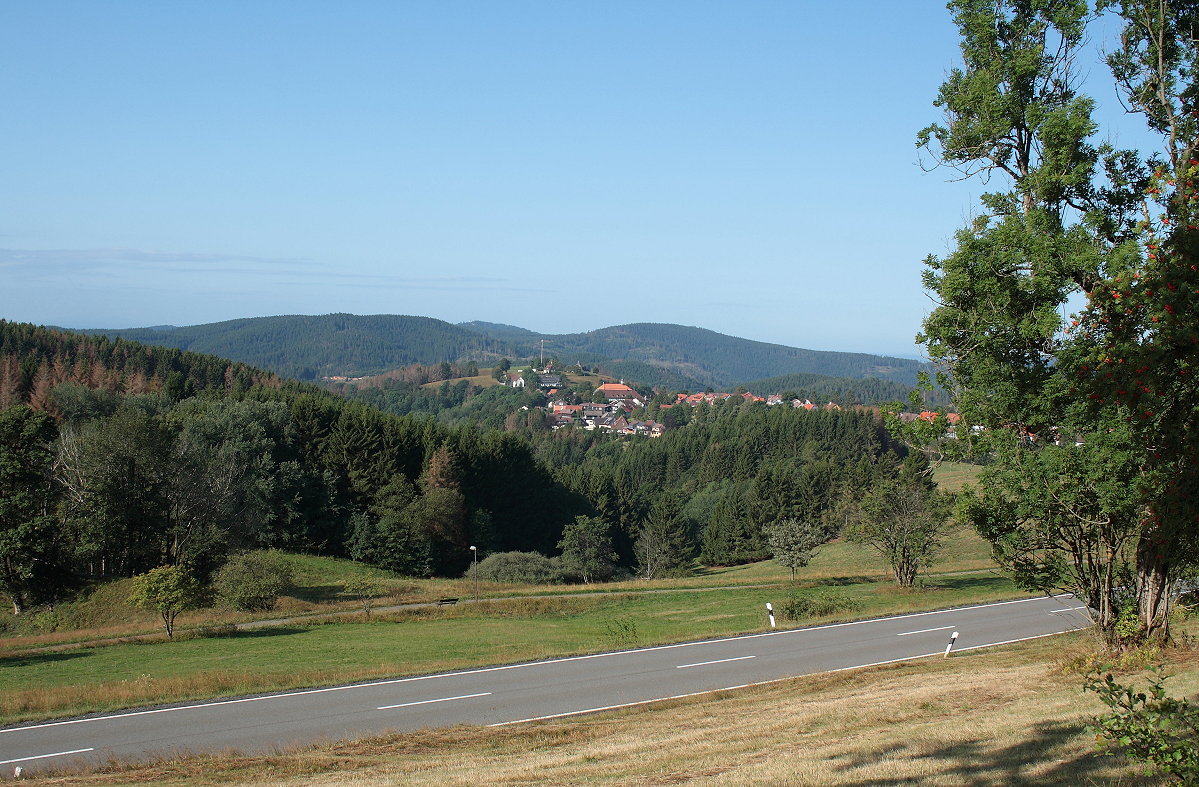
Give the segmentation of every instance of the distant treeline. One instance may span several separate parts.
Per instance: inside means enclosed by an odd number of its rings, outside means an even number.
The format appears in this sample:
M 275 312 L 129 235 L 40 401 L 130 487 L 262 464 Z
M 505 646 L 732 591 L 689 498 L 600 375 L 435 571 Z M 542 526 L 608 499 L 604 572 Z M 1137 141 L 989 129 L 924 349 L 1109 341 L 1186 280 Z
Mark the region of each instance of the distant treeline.
M 641 362 L 673 377 L 672 386 L 683 379 L 692 381 L 688 387 L 727 387 L 784 373 L 798 373 L 850 378 L 869 377 L 891 380 L 914 388 L 917 374 L 925 365 L 913 360 L 857 353 L 810 350 L 728 336 L 701 328 L 667 324 L 638 323 L 601 329 L 587 333 L 545 336 L 545 347 L 568 364 L 578 360 L 588 364 L 587 357 L 602 357 L 614 362 Z M 527 357 L 536 353 L 538 342 L 529 340 L 517 346 Z M 631 376 L 653 384 L 643 372 Z

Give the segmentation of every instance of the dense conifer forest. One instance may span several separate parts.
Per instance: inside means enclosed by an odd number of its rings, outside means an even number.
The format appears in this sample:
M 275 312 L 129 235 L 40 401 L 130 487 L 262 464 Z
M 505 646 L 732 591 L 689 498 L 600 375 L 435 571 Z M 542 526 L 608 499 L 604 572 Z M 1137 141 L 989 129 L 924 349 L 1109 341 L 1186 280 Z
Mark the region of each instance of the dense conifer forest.
M 897 468 L 900 450 L 869 411 L 822 412 L 733 400 L 680 413 L 678 427 L 656 440 L 576 430 L 552 431 L 510 397 L 538 397 L 495 385 L 455 404 L 464 381 L 423 390 L 460 410 L 485 397 L 496 397 L 495 413 L 508 412 L 501 425 L 463 415 L 447 425 L 426 414 L 395 415 L 322 389 L 211 356 L 0 321 L 0 586 L 18 609 L 63 597 L 93 581 L 141 573 L 161 564 L 178 564 L 206 578 L 239 548 L 271 547 L 344 556 L 418 576 L 461 574 L 474 544 L 482 552 L 568 552 L 584 532 L 610 546 L 612 558 L 600 573 L 579 569 L 576 578 L 688 569 L 695 557 L 711 565 L 743 562 L 768 556 L 763 528 L 783 518 L 803 519 L 831 537 L 844 502 Z

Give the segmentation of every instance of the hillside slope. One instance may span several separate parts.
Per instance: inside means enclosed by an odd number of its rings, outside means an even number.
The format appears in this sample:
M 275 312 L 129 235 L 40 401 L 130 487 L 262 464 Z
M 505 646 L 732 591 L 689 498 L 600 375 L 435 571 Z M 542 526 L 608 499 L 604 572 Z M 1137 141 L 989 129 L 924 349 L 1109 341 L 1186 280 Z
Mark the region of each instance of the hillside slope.
M 911 387 L 923 365 L 919 361 L 866 354 L 809 350 L 733 337 L 702 328 L 668 324 L 638 323 L 573 334 L 537 334 L 515 326 L 475 321 L 456 325 L 432 318 L 413 316 L 332 314 L 317 316 L 281 316 L 243 319 L 195 326 L 91 330 L 87 332 L 231 358 L 301 380 L 327 376 L 363 376 L 414 363 L 429 364 L 468 359 L 487 367 L 500 358 L 537 358 L 542 351 L 564 363 L 597 366 L 614 376 L 670 388 L 725 388 L 749 381 L 795 374 L 858 379 L 873 378 Z
M 367 315 L 332 314 L 316 316 L 294 315 L 251 318 L 184 327 L 93 329 L 87 332 L 230 358 L 297 379 L 308 380 L 323 376 L 362 376 L 414 363 L 432 364 L 465 356 L 486 355 L 491 349 L 503 355 L 508 346 L 475 332 L 428 317 L 401 315 Z
M 853 378 L 878 378 L 914 386 L 917 374 L 924 366 L 918 361 L 867 354 L 811 350 L 733 337 L 702 328 L 669 324 L 637 323 L 605 328 L 586 333 L 538 337 L 545 339 L 547 354 L 551 349 L 564 361 L 573 361 L 572 352 L 645 363 L 668 372 L 691 378 L 702 384 L 723 387 L 762 378 L 801 373 Z

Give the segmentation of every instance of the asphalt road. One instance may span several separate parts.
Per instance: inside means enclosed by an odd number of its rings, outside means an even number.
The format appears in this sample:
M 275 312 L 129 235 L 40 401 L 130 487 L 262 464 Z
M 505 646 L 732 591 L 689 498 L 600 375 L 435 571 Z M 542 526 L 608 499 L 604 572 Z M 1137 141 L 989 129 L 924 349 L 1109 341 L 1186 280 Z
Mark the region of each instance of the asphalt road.
M 842 670 L 941 655 L 956 630 L 955 652 L 1058 634 L 1091 625 L 1082 606 L 1069 596 L 1013 601 L 815 627 L 429 675 L 154 708 L 0 728 L 0 775 L 10 776 L 18 766 L 27 772 L 111 759 L 130 760 L 205 751 L 271 752 L 285 746 L 464 723 L 496 726 L 569 716 L 775 681 L 804 674 Z

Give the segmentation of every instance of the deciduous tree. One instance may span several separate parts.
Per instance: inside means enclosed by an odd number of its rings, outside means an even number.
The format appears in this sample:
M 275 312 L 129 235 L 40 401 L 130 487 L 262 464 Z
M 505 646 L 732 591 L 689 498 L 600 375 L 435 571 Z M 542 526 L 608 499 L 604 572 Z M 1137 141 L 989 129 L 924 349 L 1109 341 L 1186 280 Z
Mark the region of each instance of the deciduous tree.
M 133 578 L 132 590 L 129 601 L 135 606 L 156 611 L 160 616 L 169 639 L 173 639 L 176 618 L 182 612 L 199 606 L 202 596 L 202 588 L 193 575 L 181 566 L 173 565 L 159 567 Z
M 914 454 L 907 460 L 897 476 L 883 479 L 862 500 L 860 516 L 844 533 L 848 539 L 871 547 L 884 558 L 901 588 L 913 586 L 920 571 L 928 567 L 941 546 L 943 536 L 948 526 L 952 498 L 936 489 L 932 482 L 919 474 L 919 455 Z
M 983 443 L 995 460 L 984 472 L 980 491 L 966 510 L 1024 584 L 1046 590 L 1064 587 L 1078 592 L 1096 610 L 1099 627 L 1113 646 L 1167 635 L 1170 585 L 1196 558 L 1196 517 L 1199 513 L 1199 387 L 1193 374 L 1199 331 L 1199 221 L 1195 209 L 1199 123 L 1195 75 L 1199 70 L 1199 10 L 1191 0 L 1129 0 L 1113 3 L 1125 28 L 1108 61 L 1125 104 L 1162 143 L 1149 155 L 1097 143 L 1092 101 L 1077 89 L 1089 10 L 1078 0 L 953 0 L 949 5 L 961 34 L 962 67 L 952 71 L 934 102 L 945 111 L 945 123 L 927 128 L 917 141 L 941 163 L 1000 186 L 982 197 L 982 213 L 957 236 L 957 248 L 945 258 L 929 257 L 924 282 L 938 301 L 920 336 L 963 416 L 959 431 L 978 426 L 988 430 Z M 1128 636 L 1117 634 L 1119 585 L 1134 586 L 1140 625 Z
M 827 532 L 819 520 L 803 520 L 791 517 L 769 524 L 764 528 L 766 537 L 773 559 L 790 570 L 792 579 L 795 579 L 797 569 L 808 566 L 817 549 L 828 539 Z
M 612 575 L 616 565 L 617 555 L 613 548 L 610 527 L 607 522 L 598 517 L 577 516 L 574 521 L 566 526 L 558 545 L 562 552 L 563 561 L 570 570 L 577 572 L 584 583 L 607 579 Z
M 212 585 L 221 603 L 233 609 L 243 611 L 266 611 L 274 608 L 280 595 L 284 594 L 292 585 L 293 575 L 292 567 L 280 553 L 260 550 L 239 553 L 232 556 L 215 574 Z

